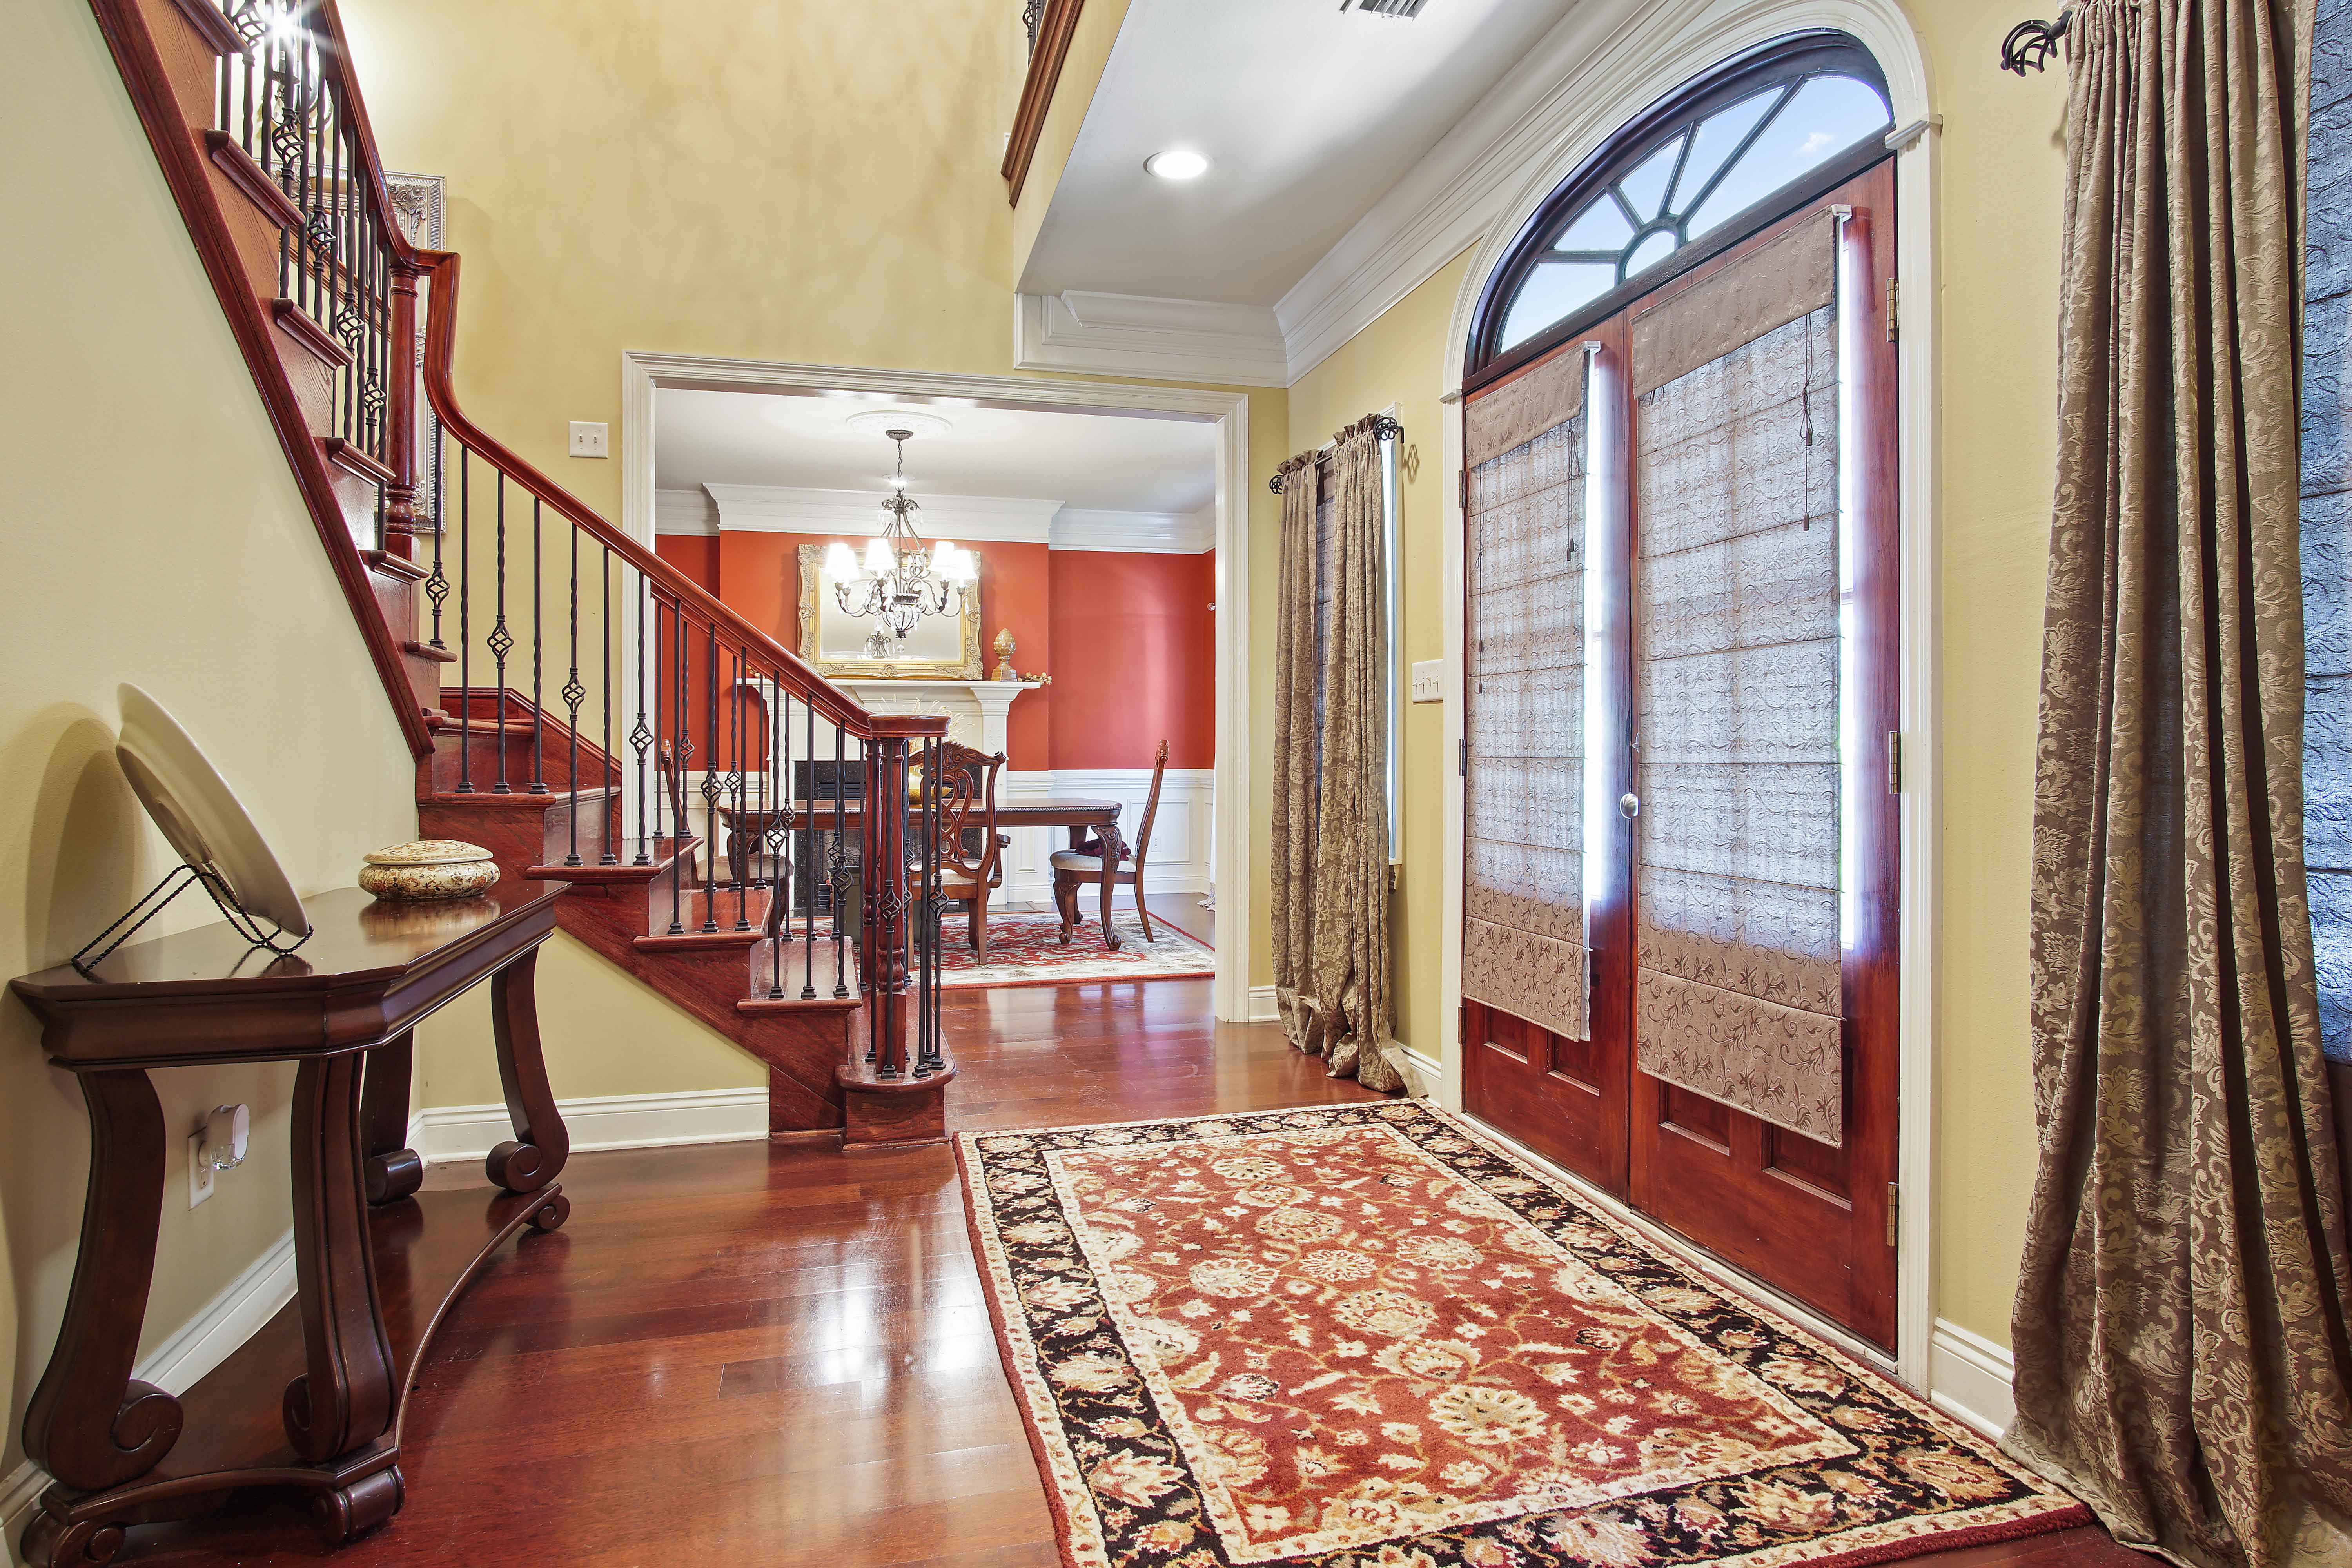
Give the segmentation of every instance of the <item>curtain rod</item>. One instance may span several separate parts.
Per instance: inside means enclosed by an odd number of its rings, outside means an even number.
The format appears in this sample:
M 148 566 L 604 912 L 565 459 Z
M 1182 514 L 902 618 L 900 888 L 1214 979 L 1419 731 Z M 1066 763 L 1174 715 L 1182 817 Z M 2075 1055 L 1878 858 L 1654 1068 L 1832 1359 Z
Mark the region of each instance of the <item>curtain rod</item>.
M 1391 442 L 1401 437 L 1402 431 L 1402 424 L 1391 415 L 1370 416 L 1366 421 L 1376 439 L 1384 442 Z M 1285 475 L 1303 459 L 1294 458 L 1279 467 L 1267 482 L 1268 490 L 1277 495 L 1282 492 L 1282 482 Z M 1329 460 L 1330 450 L 1328 447 L 1314 455 L 1318 464 Z M 1342 437 L 1352 433 L 1352 427 L 1339 433 Z
M 2000 53 L 2000 68 L 2024 78 L 2029 69 L 2041 71 L 2066 34 L 2072 14 L 2067 11 L 2061 11 L 2054 21 L 2029 20 L 2017 25 L 2005 37 Z

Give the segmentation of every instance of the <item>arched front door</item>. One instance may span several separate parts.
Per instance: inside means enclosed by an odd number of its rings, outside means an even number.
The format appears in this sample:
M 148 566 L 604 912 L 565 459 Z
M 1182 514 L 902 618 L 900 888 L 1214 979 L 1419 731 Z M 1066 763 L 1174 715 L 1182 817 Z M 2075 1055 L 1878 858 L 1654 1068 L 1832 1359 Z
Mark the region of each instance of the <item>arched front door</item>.
M 1818 34 L 1756 51 L 1653 110 L 1561 189 L 1496 273 L 1478 317 L 1465 410 L 1465 1106 L 1719 1255 L 1883 1346 L 1895 1340 L 1894 1182 L 1896 1125 L 1897 705 L 1894 193 L 1883 85 L 1857 45 Z

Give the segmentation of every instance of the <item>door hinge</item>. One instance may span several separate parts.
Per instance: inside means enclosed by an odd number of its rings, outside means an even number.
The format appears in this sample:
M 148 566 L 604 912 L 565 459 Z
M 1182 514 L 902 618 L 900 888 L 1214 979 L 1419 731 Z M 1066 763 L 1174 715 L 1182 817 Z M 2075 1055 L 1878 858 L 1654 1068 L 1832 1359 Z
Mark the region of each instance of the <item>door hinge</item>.
M 1888 773 L 1891 792 L 1899 795 L 1904 790 L 1903 738 L 1900 731 L 1888 731 Z
M 1468 507 L 1468 475 L 1466 467 L 1458 472 L 1458 501 L 1461 510 L 1466 513 Z
M 1466 778 L 1468 773 L 1469 747 L 1466 737 L 1458 742 L 1458 754 L 1457 764 L 1459 776 Z
M 1885 339 L 1891 342 L 1897 340 L 1899 327 L 1899 280 L 1890 277 L 1886 281 L 1885 289 Z
M 1885 1222 L 1886 1244 L 1890 1248 L 1898 1246 L 1900 1187 L 1898 1183 L 1888 1183 L 1887 1189 L 1886 1217 Z

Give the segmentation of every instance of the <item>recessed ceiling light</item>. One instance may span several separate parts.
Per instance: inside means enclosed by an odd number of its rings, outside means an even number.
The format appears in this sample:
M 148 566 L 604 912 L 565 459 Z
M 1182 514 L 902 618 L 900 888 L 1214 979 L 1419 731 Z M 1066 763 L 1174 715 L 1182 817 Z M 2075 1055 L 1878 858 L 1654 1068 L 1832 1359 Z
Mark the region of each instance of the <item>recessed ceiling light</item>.
M 1207 171 L 1210 163 L 1204 155 L 1192 149 L 1171 148 L 1160 152 L 1147 159 L 1144 165 L 1148 173 L 1163 179 L 1174 181 L 1187 181 L 1196 178 Z

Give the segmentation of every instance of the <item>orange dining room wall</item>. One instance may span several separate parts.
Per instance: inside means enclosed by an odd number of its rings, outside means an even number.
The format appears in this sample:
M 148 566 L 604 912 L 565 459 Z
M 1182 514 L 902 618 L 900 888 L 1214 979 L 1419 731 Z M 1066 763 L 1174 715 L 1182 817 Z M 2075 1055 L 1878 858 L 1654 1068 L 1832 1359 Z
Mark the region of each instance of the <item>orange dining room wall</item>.
M 1051 551 L 1043 543 L 985 542 L 968 544 L 981 559 L 984 667 L 992 672 L 996 634 L 1010 628 L 1015 640 L 1014 667 L 1023 675 L 1052 674 L 1053 685 L 1016 700 L 1008 717 L 1007 764 L 1019 771 L 1149 767 L 1159 739 L 1169 740 L 1173 767 L 1209 767 L 1214 763 L 1213 554 Z M 799 650 L 798 547 L 830 544 L 836 536 L 730 530 L 719 535 L 661 534 L 656 552 L 785 647 Z M 699 736 L 704 720 L 699 701 L 689 700 L 690 720 Z M 698 670 L 689 692 L 704 689 Z
M 1214 555 L 1057 551 L 1050 552 L 1048 574 L 1053 628 L 1049 721 L 1053 766 L 1058 769 L 1149 768 L 1160 740 L 1168 740 L 1171 768 L 1209 768 L 1214 763 Z

